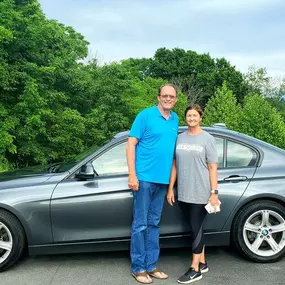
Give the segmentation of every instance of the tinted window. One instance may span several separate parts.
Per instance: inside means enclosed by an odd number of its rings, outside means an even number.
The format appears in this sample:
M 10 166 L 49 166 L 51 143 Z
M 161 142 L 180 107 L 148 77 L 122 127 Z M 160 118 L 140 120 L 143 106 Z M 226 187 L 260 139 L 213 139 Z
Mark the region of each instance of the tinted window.
M 215 138 L 217 147 L 218 159 L 218 167 L 221 168 L 223 167 L 224 154 L 223 150 L 224 144 L 224 139 L 223 139 L 216 137 Z
M 256 152 L 250 148 L 246 146 L 231 141 L 227 141 L 227 154 L 226 167 L 242 167 L 253 166 L 256 164 L 257 156 Z
M 92 162 L 94 168 L 100 177 L 101 176 L 107 176 L 112 175 L 127 174 L 128 172 L 126 156 L 126 142 L 118 145 L 109 150 L 96 159 Z

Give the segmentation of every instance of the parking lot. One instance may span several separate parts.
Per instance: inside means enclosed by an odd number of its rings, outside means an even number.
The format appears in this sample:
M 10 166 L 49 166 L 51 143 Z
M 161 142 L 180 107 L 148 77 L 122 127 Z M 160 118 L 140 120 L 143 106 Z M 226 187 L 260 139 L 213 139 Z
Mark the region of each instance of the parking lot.
M 120 284 L 139 284 L 131 277 L 129 269 L 129 253 L 125 251 L 123 252 L 78 254 L 29 257 L 24 258 L 20 263 L 9 270 L 0 274 L 0 285 L 59 285 Z M 267 264 L 259 264 L 248 261 L 241 257 L 234 249 L 228 248 L 209 248 L 207 251 L 207 258 L 209 266 L 209 272 L 203 275 L 203 279 L 195 284 L 209 284 L 213 285 L 232 284 L 260 284 L 265 285 L 269 284 L 280 285 L 284 285 L 285 273 L 284 274 L 285 262 L 285 258 L 277 263 Z M 187 249 L 169 249 L 161 251 L 160 268 L 166 271 L 169 275 L 169 279 L 163 281 L 154 279 L 154 284 L 177 284 L 176 279 L 186 271 L 190 261 Z

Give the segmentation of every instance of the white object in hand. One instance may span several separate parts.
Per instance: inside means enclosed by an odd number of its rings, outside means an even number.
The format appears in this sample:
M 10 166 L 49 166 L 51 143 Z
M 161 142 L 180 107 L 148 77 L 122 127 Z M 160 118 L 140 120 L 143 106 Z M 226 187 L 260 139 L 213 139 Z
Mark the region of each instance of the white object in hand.
M 220 206 L 221 202 L 219 200 L 219 205 L 215 206 L 215 207 L 210 204 L 212 203 L 208 202 L 208 203 L 205 207 L 205 208 L 209 214 L 216 212 L 221 212 L 220 211 Z M 216 211 L 215 210 L 216 207 Z

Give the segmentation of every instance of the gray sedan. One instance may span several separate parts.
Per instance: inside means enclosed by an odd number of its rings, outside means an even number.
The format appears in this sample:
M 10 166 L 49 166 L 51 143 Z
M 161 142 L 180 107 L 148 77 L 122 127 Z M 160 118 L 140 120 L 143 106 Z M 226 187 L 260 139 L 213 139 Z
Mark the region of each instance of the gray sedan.
M 128 131 L 116 135 L 109 143 L 98 149 L 94 148 L 64 163 L 52 165 L 47 168 L 34 167 L 0 174 L 0 272 L 16 263 L 27 247 L 30 255 L 118 250 L 124 250 L 129 248 L 132 214 L 132 191 L 128 188 L 125 149 Z M 219 124 L 204 129 L 216 137 L 219 156 L 219 190 L 222 209 L 220 213 L 208 215 L 204 227 L 207 245 L 217 246 L 234 244 L 243 255 L 255 262 L 273 262 L 285 257 L 285 151 L 261 141 L 243 134 L 231 131 Z M 160 242 L 162 247 L 174 247 L 189 246 L 189 230 L 177 202 L 173 208 L 165 203 L 162 217 Z M 187 130 L 183 126 L 180 131 Z

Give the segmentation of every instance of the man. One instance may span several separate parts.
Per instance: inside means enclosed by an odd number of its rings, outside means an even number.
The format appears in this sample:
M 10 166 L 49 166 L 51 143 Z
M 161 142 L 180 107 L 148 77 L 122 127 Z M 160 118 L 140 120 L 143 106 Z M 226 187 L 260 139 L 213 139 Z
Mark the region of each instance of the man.
M 169 183 L 176 140 L 178 132 L 178 118 L 177 114 L 171 111 L 177 101 L 177 88 L 172 84 L 167 84 L 159 88 L 158 98 L 158 105 L 145 109 L 138 114 L 132 126 L 129 136 L 127 146 L 127 159 L 129 171 L 129 186 L 134 192 L 133 217 L 131 241 L 131 267 L 132 275 L 138 282 L 148 284 L 152 283 L 151 277 L 162 279 L 168 278 L 168 275 L 156 268 L 159 256 L 159 224 L 167 187 Z

